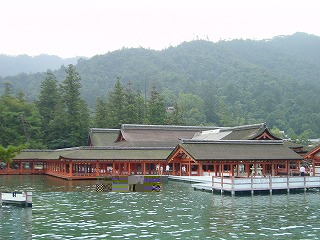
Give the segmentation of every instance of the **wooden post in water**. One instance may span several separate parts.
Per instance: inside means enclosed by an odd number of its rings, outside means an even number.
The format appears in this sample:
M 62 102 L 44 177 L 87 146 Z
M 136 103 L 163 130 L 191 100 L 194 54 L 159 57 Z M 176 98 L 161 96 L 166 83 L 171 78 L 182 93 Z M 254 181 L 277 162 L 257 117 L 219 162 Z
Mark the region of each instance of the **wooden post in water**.
M 69 166 L 69 177 L 72 178 L 73 170 L 72 162 L 70 159 Z
M 224 166 L 222 163 L 220 175 L 221 179 L 221 195 L 223 192 L 223 184 L 224 186 L 223 181 L 223 174 L 224 170 L 223 172 Z
M 214 177 L 213 176 L 211 177 L 212 181 L 212 194 L 214 190 Z
M 253 184 L 253 176 L 251 174 L 251 194 L 254 195 Z
M 269 189 L 271 196 L 272 194 L 272 176 L 269 176 Z
M 232 176 L 232 180 L 231 184 L 232 182 L 231 191 L 231 195 L 234 196 L 235 196 L 234 182 L 234 176 Z
M 288 173 L 287 175 L 287 192 L 290 193 L 289 179 Z
M 32 192 L 26 192 L 26 206 L 28 207 L 32 207 Z

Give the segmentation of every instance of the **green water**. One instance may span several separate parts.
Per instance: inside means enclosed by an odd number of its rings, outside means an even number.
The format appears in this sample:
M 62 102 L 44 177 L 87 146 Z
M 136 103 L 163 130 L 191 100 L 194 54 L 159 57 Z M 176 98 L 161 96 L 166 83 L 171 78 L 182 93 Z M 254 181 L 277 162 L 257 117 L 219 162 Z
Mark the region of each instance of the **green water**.
M 0 239 L 31 239 L 31 222 L 32 224 L 32 239 L 272 239 L 320 239 L 320 191 L 292 194 L 241 196 L 234 197 L 217 195 L 205 192 L 195 191 L 191 188 L 190 184 L 170 181 L 164 184 L 161 193 L 95 193 L 95 181 L 68 181 L 46 176 L 0 176 L 0 191 L 18 189 L 24 189 L 33 191 L 33 201 L 32 216 L 29 209 L 23 209 L 16 207 L 0 207 Z

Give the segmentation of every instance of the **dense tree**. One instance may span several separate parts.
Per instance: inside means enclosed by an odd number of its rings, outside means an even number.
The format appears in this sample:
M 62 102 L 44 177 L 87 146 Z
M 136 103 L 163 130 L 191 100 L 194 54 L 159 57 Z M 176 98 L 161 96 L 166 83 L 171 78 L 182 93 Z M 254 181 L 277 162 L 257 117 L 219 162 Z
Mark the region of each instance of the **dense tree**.
M 54 119 L 54 111 L 56 108 L 60 96 L 58 90 L 58 82 L 56 78 L 51 72 L 47 72 L 44 81 L 41 83 L 39 97 L 37 102 L 36 103 L 39 110 L 39 112 L 42 118 L 42 126 L 43 140 L 46 145 L 47 145 L 53 131 L 50 127 L 49 123 Z
M 89 127 L 90 120 L 89 119 L 89 110 L 85 102 L 80 98 L 81 78 L 79 74 L 73 65 L 69 65 L 66 70 L 66 77 L 60 86 L 60 98 L 58 102 L 55 107 L 54 116 L 50 124 L 50 129 L 54 135 L 51 136 L 48 144 L 50 148 L 65 147 L 70 147 L 82 145 L 86 143 L 87 136 L 87 132 Z
M 137 122 L 134 122 L 138 124 L 143 124 L 145 120 L 146 111 L 146 107 L 145 100 L 142 95 L 141 93 L 142 92 L 138 90 L 136 94 L 134 95 L 135 97 L 135 103 L 137 111 Z
M 133 93 L 132 87 L 130 81 L 127 85 L 125 89 L 118 77 L 113 89 L 108 93 L 108 98 L 106 102 L 99 97 L 97 98 L 96 109 L 96 113 L 94 119 L 95 127 L 114 128 L 118 128 L 121 123 L 125 123 L 142 124 L 144 120 L 144 116 L 145 106 L 143 97 L 139 91 Z
M 107 128 L 107 119 L 108 115 L 107 112 L 107 108 L 106 103 L 100 98 L 102 97 L 98 97 L 96 101 L 95 113 L 93 123 L 94 121 L 94 126 L 97 128 Z
M 138 86 L 144 86 L 144 94 L 152 91 L 150 86 L 157 85 L 157 90 L 164 99 L 166 108 L 172 106 L 178 99 L 179 94 L 192 94 L 201 98 L 204 102 L 203 110 L 192 110 L 192 115 L 205 114 L 205 124 L 221 126 L 266 122 L 270 128 L 276 127 L 287 132 L 293 128 L 297 137 L 308 130 L 308 136 L 316 138 L 320 135 L 319 119 L 320 89 L 319 77 L 320 73 L 320 37 L 300 33 L 289 36 L 281 36 L 267 41 L 239 40 L 213 42 L 201 40 L 185 42 L 177 46 L 158 51 L 140 48 L 126 48 L 88 59 L 78 61 L 77 68 L 82 77 L 82 85 L 81 92 L 82 96 L 93 110 L 98 97 L 104 100 L 108 98 L 109 89 L 113 89 L 115 77 L 121 75 L 121 80 L 124 87 L 130 80 L 132 84 L 132 93 L 136 93 Z M 26 100 L 33 101 L 38 94 L 40 79 L 44 79 L 42 73 L 35 74 L 22 74 L 12 77 L 0 78 L 0 91 L 4 91 L 6 82 L 10 83 L 18 91 L 24 90 Z M 107 123 L 99 126 L 118 127 L 120 123 L 135 121 L 136 116 L 132 114 L 132 119 L 126 117 L 124 108 L 123 119 L 113 119 L 112 123 Z M 53 72 L 60 83 L 65 77 L 65 67 Z M 195 121 L 197 125 L 202 123 L 203 118 L 196 117 Z M 140 113 L 149 113 L 143 110 L 145 105 L 140 104 Z M 141 115 L 147 124 L 149 122 L 147 115 Z M 124 96 L 124 102 L 129 100 Z M 131 104 L 131 113 L 134 108 Z
M 175 104 L 173 106 L 168 108 L 167 111 L 167 119 L 166 123 L 169 125 L 186 125 L 186 123 L 184 121 L 180 107 L 177 103 L 173 103 Z
M 138 100 L 136 94 L 133 93 L 132 88 L 132 83 L 129 81 L 125 89 L 124 96 L 125 94 L 125 105 L 123 115 L 123 123 L 138 123 L 139 121 L 139 115 L 137 101 Z
M 21 97 L 17 97 L 10 95 L 7 91 L 0 97 L 0 145 L 6 147 L 10 145 L 14 145 L 15 146 L 28 143 L 29 147 L 42 148 L 41 129 L 41 119 L 37 108 L 35 104 L 27 102 Z
M 124 88 L 121 82 L 119 77 L 118 77 L 114 86 L 113 90 L 109 93 L 107 103 L 107 127 L 112 128 L 119 128 L 120 124 L 124 123 L 124 117 L 126 105 L 126 101 Z
M 147 120 L 146 120 L 148 124 L 157 125 L 161 125 L 166 123 L 166 110 L 164 98 L 160 95 L 154 86 L 151 92 L 151 96 L 147 104 Z
M 206 123 L 206 117 L 204 113 L 204 101 L 198 96 L 190 93 L 188 94 L 180 94 L 178 99 L 177 102 L 178 108 L 181 112 L 181 117 L 183 122 L 187 125 L 202 125 Z
M 19 153 L 21 152 L 21 150 L 25 148 L 25 145 L 14 146 L 10 145 L 7 147 L 6 148 L 0 145 L 0 162 L 9 163 L 10 163 L 15 156 Z

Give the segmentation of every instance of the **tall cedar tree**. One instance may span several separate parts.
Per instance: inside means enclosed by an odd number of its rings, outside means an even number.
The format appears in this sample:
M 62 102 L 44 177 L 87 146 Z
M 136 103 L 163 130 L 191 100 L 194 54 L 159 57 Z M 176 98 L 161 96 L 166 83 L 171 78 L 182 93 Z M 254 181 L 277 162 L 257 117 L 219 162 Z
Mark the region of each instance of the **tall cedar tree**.
M 151 96 L 147 104 L 147 123 L 155 125 L 161 125 L 166 123 L 166 113 L 165 102 L 163 98 L 157 91 L 154 85 L 153 88 L 151 92 Z
M 41 84 L 39 97 L 37 102 L 37 106 L 39 110 L 39 112 L 42 118 L 42 125 L 43 141 L 47 146 L 51 137 L 52 139 L 51 133 L 52 135 L 52 131 L 49 124 L 54 118 L 54 111 L 56 108 L 59 98 L 58 86 L 58 82 L 56 78 L 52 73 L 48 72 L 47 72 L 44 80 Z
M 139 119 L 141 118 L 141 113 L 139 107 L 140 102 L 139 95 L 132 92 L 132 83 L 129 81 L 125 90 L 125 94 L 126 102 L 125 107 L 124 122 L 122 123 L 135 123 L 135 124 L 139 123 Z
M 139 89 L 135 95 L 136 103 L 135 103 L 137 107 L 137 112 L 138 118 L 136 123 L 139 124 L 143 124 L 145 122 L 146 108 L 145 100 L 140 90 Z
M 118 128 L 120 123 L 142 124 L 144 119 L 144 108 L 145 110 L 144 100 L 140 92 L 134 93 L 132 90 L 132 85 L 130 81 L 128 83 L 125 89 L 124 88 L 120 81 L 120 78 L 118 78 L 114 87 L 113 91 L 109 93 L 109 97 L 106 103 L 99 97 L 97 98 L 96 105 L 96 113 L 94 119 L 94 127 L 105 128 L 107 127 L 112 128 Z
M 125 96 L 124 88 L 120 81 L 120 80 L 119 76 L 116 81 L 115 85 L 113 89 L 109 94 L 107 104 L 107 117 L 106 126 L 109 128 L 119 128 L 119 127 L 123 122 L 124 124 L 125 117 L 124 119 L 126 101 Z
M 99 97 L 98 97 L 96 101 L 96 106 L 95 108 L 96 110 L 94 118 L 94 126 L 98 128 L 106 128 L 107 126 L 107 122 L 106 120 L 108 115 L 107 114 L 107 107 L 105 102 Z
M 55 134 L 56 138 L 52 139 L 54 147 L 71 147 L 78 146 L 86 144 L 87 134 L 90 122 L 89 110 L 85 102 L 80 98 L 81 78 L 79 74 L 76 70 L 74 66 L 70 64 L 66 70 L 67 75 L 63 82 L 61 83 L 60 88 L 60 94 L 61 98 L 56 107 L 54 119 L 51 123 L 51 127 L 56 129 Z

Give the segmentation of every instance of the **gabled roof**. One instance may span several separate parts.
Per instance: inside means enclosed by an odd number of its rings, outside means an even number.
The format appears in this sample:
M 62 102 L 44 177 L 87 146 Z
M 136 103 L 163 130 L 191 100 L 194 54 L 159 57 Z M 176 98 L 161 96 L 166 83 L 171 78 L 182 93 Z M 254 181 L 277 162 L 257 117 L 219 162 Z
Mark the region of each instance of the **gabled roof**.
M 191 139 L 200 140 L 253 140 L 258 139 L 267 140 L 271 139 L 272 140 L 280 140 L 280 139 L 271 134 L 267 127 L 265 123 L 259 123 L 261 124 L 246 125 L 242 126 L 230 127 L 219 128 L 214 130 L 204 131 L 195 134 L 193 138 Z
M 59 155 L 56 150 L 40 150 L 27 149 L 23 150 L 12 159 L 17 160 L 40 160 L 55 159 L 59 159 Z
M 88 146 L 108 146 L 113 145 L 113 144 L 116 140 L 120 132 L 120 130 L 118 129 L 109 129 L 95 128 L 91 128 L 89 132 L 88 142 Z
M 284 146 L 282 141 L 277 141 L 269 140 L 271 141 L 259 140 L 250 140 L 246 141 L 242 140 L 230 140 L 208 141 L 185 140 L 174 149 L 171 153 L 167 159 L 168 161 L 171 157 L 180 147 L 190 156 L 196 161 L 211 160 L 299 160 L 304 159 L 292 150 Z
M 63 158 L 77 160 L 161 160 L 165 161 L 167 156 L 173 150 L 166 148 L 117 148 L 113 147 L 105 148 L 91 148 L 86 148 L 75 149 L 71 151 L 66 152 L 60 156 Z
M 165 161 L 168 156 L 172 150 L 172 148 L 160 147 L 95 147 L 76 147 L 74 148 L 70 148 L 54 150 L 45 151 L 41 150 L 24 150 L 15 157 L 14 160 L 57 160 L 63 158 L 67 159 L 80 160 L 161 160 Z
M 172 146 L 173 143 L 177 144 L 181 141 L 178 139 L 184 138 L 191 139 L 194 135 L 196 133 L 200 131 L 212 129 L 217 129 L 217 127 L 208 126 L 204 127 L 200 126 L 187 126 L 165 125 L 148 125 L 126 124 L 121 125 L 121 132 L 117 140 L 118 141 L 124 140 L 130 142 L 168 142 Z
M 178 142 L 176 141 L 121 141 L 113 144 L 112 146 L 117 147 L 165 147 L 173 149 L 177 146 Z
M 312 159 L 316 157 L 318 157 L 319 159 L 320 155 L 320 145 L 317 146 L 308 152 L 304 157 L 307 159 Z

